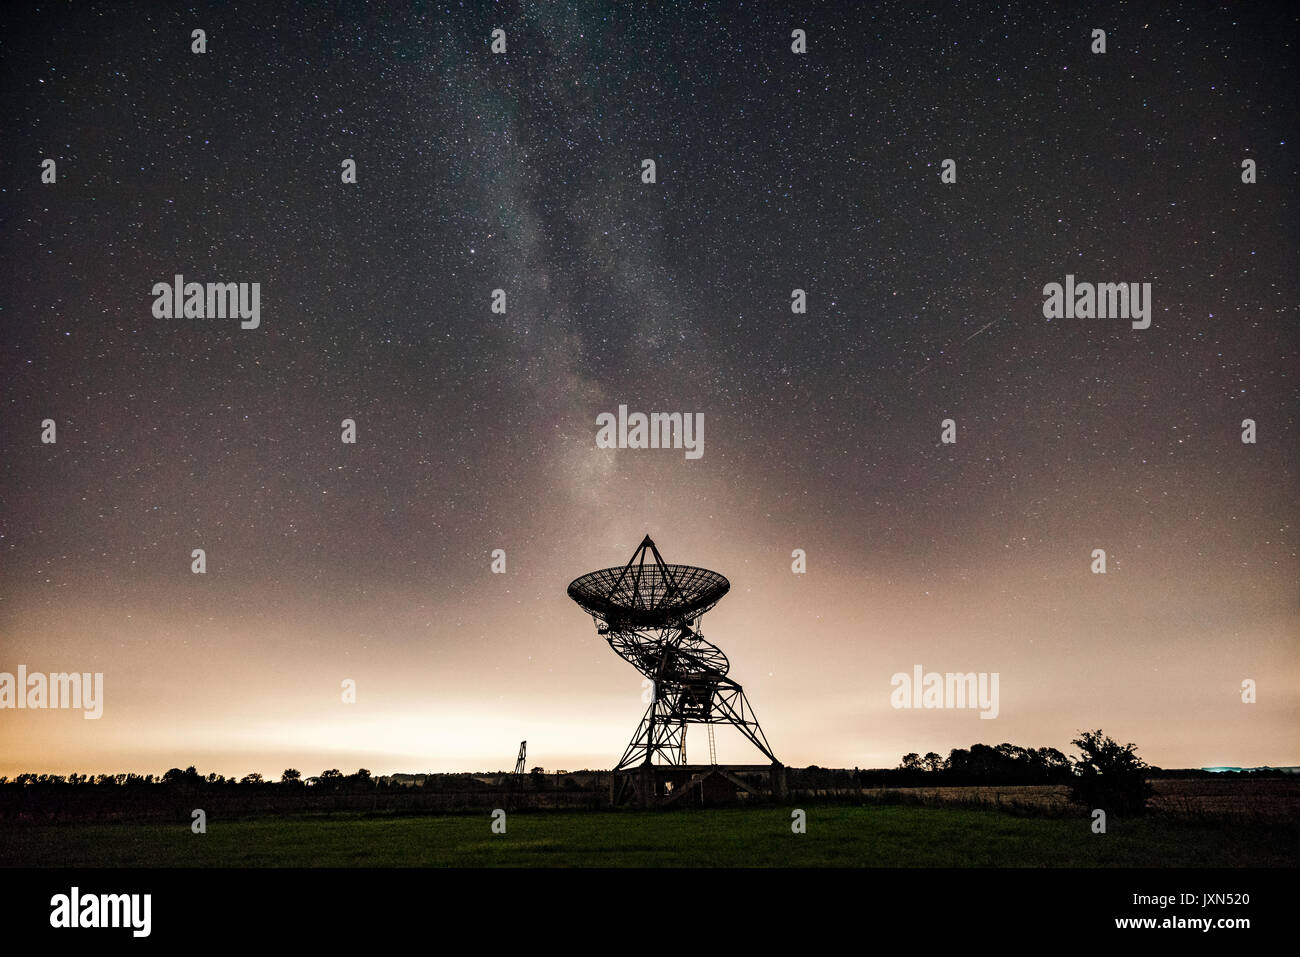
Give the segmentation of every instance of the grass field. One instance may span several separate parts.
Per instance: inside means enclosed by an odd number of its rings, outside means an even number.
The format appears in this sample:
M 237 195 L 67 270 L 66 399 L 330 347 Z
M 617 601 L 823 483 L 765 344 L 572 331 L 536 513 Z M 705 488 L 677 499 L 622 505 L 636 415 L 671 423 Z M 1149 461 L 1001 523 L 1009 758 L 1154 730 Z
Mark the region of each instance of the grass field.
M 9 827 L 0 831 L 0 864 L 7 866 L 343 867 L 762 866 L 790 867 L 851 866 L 886 867 L 971 866 L 1077 867 L 1294 866 L 1300 856 L 1300 830 L 1294 822 L 1212 824 L 1164 819 L 1112 821 L 1107 835 L 1091 834 L 1088 818 L 1040 818 L 1002 813 L 992 809 L 884 805 L 807 807 L 807 833 L 792 834 L 789 808 L 735 808 L 670 812 L 560 811 L 511 814 L 506 835 L 491 834 L 489 815 L 376 817 L 352 815 L 209 821 L 206 835 L 192 835 L 188 824 L 79 824 Z

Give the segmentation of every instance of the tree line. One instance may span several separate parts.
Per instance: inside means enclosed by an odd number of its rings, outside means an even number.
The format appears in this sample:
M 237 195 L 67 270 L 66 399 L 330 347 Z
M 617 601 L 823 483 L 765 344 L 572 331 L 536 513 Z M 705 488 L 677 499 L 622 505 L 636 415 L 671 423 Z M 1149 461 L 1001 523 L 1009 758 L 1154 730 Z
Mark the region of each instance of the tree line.
M 1147 780 L 1151 767 L 1137 756 L 1137 746 L 1132 743 L 1121 745 L 1099 730 L 1083 731 L 1071 743 L 1080 753 L 1072 759 L 1054 747 L 1026 748 L 1006 743 L 993 746 L 974 744 L 968 749 L 954 748 L 946 759 L 931 751 L 923 756 L 913 753 L 904 754 L 898 770 L 914 778 L 922 777 L 935 784 L 1069 785 L 1073 803 L 1130 815 L 1143 813 L 1154 790 Z
M 288 768 L 283 771 L 278 782 L 266 779 L 259 773 L 254 772 L 241 777 L 232 776 L 228 777 L 214 773 L 203 775 L 193 765 L 185 769 L 173 768 L 160 775 L 148 774 L 73 774 L 66 775 L 25 773 L 17 775 L 11 783 L 7 777 L 0 776 L 0 785 L 11 784 L 23 786 L 46 785 L 121 787 L 156 785 L 182 786 L 281 785 L 288 787 L 307 786 L 331 789 L 377 787 L 387 786 L 386 780 L 372 778 L 370 770 L 362 768 L 347 776 L 337 769 L 323 770 L 320 775 L 304 779 L 298 769 Z

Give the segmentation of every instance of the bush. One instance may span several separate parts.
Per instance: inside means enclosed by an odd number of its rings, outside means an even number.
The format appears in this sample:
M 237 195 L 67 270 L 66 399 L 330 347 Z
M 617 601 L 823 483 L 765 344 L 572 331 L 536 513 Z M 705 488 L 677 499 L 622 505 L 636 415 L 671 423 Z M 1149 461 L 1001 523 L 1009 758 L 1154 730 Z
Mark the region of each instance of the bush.
M 1116 816 L 1139 816 L 1145 813 L 1147 801 L 1155 792 L 1146 779 L 1148 765 L 1136 756 L 1136 745 L 1131 743 L 1122 746 L 1099 730 L 1082 732 L 1072 743 L 1082 754 L 1074 763 L 1076 776 L 1071 787 L 1071 800 L 1090 809 L 1100 808 Z

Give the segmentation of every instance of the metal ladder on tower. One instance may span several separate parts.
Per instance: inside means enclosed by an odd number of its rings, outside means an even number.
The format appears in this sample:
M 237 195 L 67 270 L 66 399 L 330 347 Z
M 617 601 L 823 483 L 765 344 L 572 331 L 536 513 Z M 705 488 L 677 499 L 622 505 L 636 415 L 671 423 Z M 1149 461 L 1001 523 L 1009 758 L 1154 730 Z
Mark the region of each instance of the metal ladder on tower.
M 713 723 L 707 724 L 708 732 L 710 763 L 713 767 L 717 765 L 716 752 L 716 748 Z

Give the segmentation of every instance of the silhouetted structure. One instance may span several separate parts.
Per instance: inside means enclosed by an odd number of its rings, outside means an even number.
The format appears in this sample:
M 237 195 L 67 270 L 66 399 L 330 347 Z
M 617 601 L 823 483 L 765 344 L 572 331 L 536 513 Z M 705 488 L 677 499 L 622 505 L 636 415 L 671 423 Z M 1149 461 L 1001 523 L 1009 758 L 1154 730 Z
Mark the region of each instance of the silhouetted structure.
M 689 724 L 703 724 L 709 727 L 710 762 L 699 766 L 703 777 L 714 766 L 712 725 L 725 724 L 736 728 L 776 766 L 780 767 L 740 685 L 728 677 L 729 663 L 726 655 L 699 632 L 699 619 L 727 593 L 731 584 L 722 575 L 700 567 L 666 564 L 648 534 L 625 566 L 596 570 L 571 582 L 567 594 L 596 620 L 597 630 L 615 651 L 651 681 L 651 703 L 614 771 L 659 764 L 687 770 L 686 733 Z M 659 788 L 644 775 L 642 800 L 649 803 L 645 787 Z
M 507 780 L 507 797 L 506 804 L 508 809 L 512 807 L 515 795 L 522 791 L 524 778 L 526 757 L 526 740 L 520 743 L 516 764 L 512 773 Z

